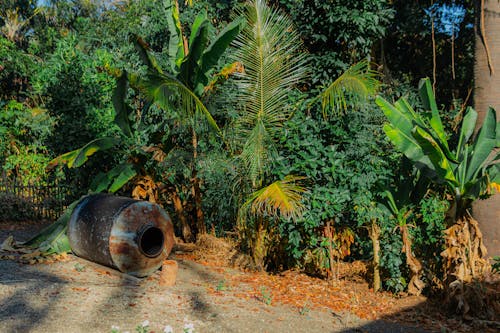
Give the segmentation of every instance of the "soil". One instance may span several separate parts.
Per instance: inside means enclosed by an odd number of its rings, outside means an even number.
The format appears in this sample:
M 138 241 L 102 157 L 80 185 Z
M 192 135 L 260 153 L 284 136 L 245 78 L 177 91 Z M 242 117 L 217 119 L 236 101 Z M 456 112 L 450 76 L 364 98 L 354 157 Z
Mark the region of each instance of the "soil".
M 436 310 L 436 306 L 423 297 L 398 297 L 384 293 L 374 293 L 364 281 L 359 279 L 349 280 L 345 279 L 332 283 L 310 277 L 296 271 L 289 271 L 278 274 L 246 272 L 223 265 L 218 261 L 196 255 L 196 246 L 176 246 L 169 259 L 177 260 L 179 267 L 176 284 L 172 287 L 161 287 L 158 282 L 160 271 L 145 279 L 135 278 L 71 255 L 66 256 L 61 260 L 32 265 L 22 264 L 12 260 L 0 260 L 0 332 L 111 332 L 113 326 L 119 327 L 120 332 L 134 332 L 137 326 L 147 320 L 151 332 L 162 332 L 165 325 L 170 325 L 174 332 L 182 332 L 185 324 L 194 324 L 194 332 L 398 332 L 477 331 L 479 323 L 464 323 L 457 319 L 447 318 Z M 28 223 L 2 223 L 0 227 L 0 244 L 11 234 L 19 241 L 25 240 L 42 227 L 38 224 Z M 495 331 L 485 326 L 480 331 Z

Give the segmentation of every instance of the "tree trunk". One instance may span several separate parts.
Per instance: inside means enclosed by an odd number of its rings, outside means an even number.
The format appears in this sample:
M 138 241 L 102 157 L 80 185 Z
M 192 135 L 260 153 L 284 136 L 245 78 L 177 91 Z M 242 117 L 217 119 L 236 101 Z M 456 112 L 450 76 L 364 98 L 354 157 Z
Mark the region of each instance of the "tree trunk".
M 197 170 L 196 166 L 197 160 L 197 149 L 198 145 L 197 140 L 197 136 L 194 127 L 192 129 L 193 160 L 192 171 L 191 177 L 192 187 L 192 193 L 195 203 L 196 226 L 198 234 L 206 234 L 207 232 L 205 224 L 203 211 L 202 208 L 202 202 L 200 184 L 200 180 L 197 176 Z
M 496 111 L 497 117 L 497 121 L 500 117 L 500 4 L 499 0 L 479 0 L 484 3 L 484 16 L 479 9 L 477 16 L 479 20 L 484 18 L 484 37 L 482 33 L 481 23 L 478 24 L 476 31 L 476 49 L 474 102 L 474 106 L 478 114 L 478 125 L 482 124 L 484 118 L 489 106 L 493 107 Z M 473 212 L 474 218 L 478 220 L 479 224 L 484 236 L 484 242 L 490 256 L 500 255 L 500 194 L 497 193 L 489 199 L 476 201 L 473 206 Z M 486 51 L 488 49 L 489 57 Z
M 175 189 L 172 191 L 171 198 L 174 205 L 174 209 L 177 217 L 180 220 L 182 236 L 185 242 L 193 242 L 194 238 L 190 227 L 188 222 L 187 221 L 184 211 L 184 207 L 181 199 L 179 195 Z
M 420 295 L 425 287 L 425 283 L 420 279 L 423 271 L 423 267 L 420 261 L 413 255 L 412 250 L 412 240 L 408 230 L 408 226 L 405 222 L 401 227 L 400 226 L 402 235 L 403 247 L 402 251 L 406 254 L 406 263 L 410 271 L 411 278 L 408 284 L 408 293 L 411 295 Z
M 372 240 L 373 256 L 373 290 L 376 292 L 381 289 L 380 266 L 380 227 L 373 221 L 369 229 L 369 236 Z
M 253 259 L 257 269 L 260 271 L 264 271 L 266 269 L 265 260 L 268 250 L 267 237 L 268 239 L 267 223 L 264 223 L 264 219 L 261 217 L 257 217 L 258 221 L 253 236 L 254 238 L 252 246 L 252 253 Z
M 333 245 L 334 239 L 334 231 L 330 224 L 330 221 L 327 221 L 327 224 L 325 228 L 325 235 L 328 240 L 328 244 L 329 256 L 328 255 L 330 269 L 328 273 L 328 277 L 330 281 L 333 279 L 337 280 L 339 279 L 339 275 L 335 268 L 334 261 Z M 338 264 L 337 267 L 338 269 Z

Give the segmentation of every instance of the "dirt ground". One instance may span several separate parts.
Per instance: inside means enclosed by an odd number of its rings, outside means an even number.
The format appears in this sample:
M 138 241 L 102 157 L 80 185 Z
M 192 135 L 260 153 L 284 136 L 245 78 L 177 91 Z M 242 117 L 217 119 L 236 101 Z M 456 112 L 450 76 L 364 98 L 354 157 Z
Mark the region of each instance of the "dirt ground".
M 334 285 L 328 285 L 325 281 L 311 278 L 297 272 L 288 272 L 278 275 L 245 272 L 229 267 L 221 267 L 202 260 L 194 261 L 189 253 L 177 250 L 169 258 L 178 261 L 179 269 L 176 285 L 172 287 L 159 287 L 159 272 L 145 279 L 137 279 L 110 269 L 70 255 L 65 260 L 33 265 L 21 264 L 12 260 L 0 260 L 0 332 L 8 333 L 21 332 L 111 332 L 112 326 L 120 327 L 120 332 L 134 332 L 137 326 L 147 320 L 152 332 L 163 332 L 165 325 L 170 325 L 174 332 L 183 332 L 184 324 L 193 324 L 195 332 L 386 332 L 477 331 L 457 321 L 440 322 L 439 317 L 428 314 L 432 312 L 425 298 L 396 298 L 387 294 L 373 293 L 364 282 L 341 281 Z M 0 245 L 10 234 L 20 241 L 37 231 L 38 226 L 30 224 L 1 224 L 0 229 Z

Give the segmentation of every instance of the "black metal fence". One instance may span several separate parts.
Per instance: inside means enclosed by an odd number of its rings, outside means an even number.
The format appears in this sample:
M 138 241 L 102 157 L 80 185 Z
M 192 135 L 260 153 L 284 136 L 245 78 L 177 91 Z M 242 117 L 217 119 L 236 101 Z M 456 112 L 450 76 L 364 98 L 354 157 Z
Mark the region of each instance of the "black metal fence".
M 41 220 L 45 219 L 50 220 L 54 220 L 58 218 L 64 210 L 75 198 L 74 192 L 68 185 L 59 183 L 56 179 L 35 183 L 26 184 L 16 177 L 10 177 L 5 174 L 0 174 L 0 221 L 33 220 Z

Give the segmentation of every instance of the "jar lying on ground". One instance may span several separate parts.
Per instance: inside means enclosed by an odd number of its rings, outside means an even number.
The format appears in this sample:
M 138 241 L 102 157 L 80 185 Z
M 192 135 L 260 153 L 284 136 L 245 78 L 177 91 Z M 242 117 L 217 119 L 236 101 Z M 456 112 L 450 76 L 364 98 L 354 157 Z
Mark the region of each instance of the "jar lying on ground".
M 115 268 L 122 272 L 139 277 L 144 277 L 150 275 L 160 268 L 172 249 L 174 242 L 173 226 L 169 216 L 158 204 L 105 194 L 97 194 L 84 197 L 76 206 L 70 218 L 68 229 L 68 236 L 71 248 L 74 254 L 85 259 L 104 265 Z

